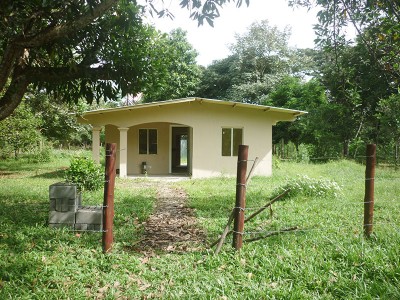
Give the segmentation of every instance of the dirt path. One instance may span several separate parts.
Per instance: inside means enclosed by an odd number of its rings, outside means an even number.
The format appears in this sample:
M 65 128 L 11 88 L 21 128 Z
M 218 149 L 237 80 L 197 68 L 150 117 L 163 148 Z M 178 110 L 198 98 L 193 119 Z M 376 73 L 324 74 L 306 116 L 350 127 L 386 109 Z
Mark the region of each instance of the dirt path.
M 153 213 L 149 218 L 144 226 L 145 232 L 145 237 L 138 246 L 143 250 L 160 250 L 170 252 L 183 252 L 199 250 L 204 247 L 205 235 L 203 231 L 196 225 L 196 220 L 193 209 L 187 207 L 187 201 L 188 197 L 183 189 L 172 187 L 170 183 L 166 182 L 159 183 L 157 194 L 157 200 L 155 209 Z

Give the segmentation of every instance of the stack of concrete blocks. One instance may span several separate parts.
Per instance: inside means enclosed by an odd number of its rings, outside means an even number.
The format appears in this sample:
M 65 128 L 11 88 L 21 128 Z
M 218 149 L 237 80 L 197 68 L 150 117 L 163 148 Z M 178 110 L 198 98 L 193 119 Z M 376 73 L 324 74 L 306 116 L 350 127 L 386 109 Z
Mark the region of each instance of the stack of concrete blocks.
M 81 204 L 82 200 L 81 195 L 77 190 L 77 186 L 73 184 L 60 182 L 52 185 L 49 188 L 50 207 L 49 220 L 49 226 L 55 228 L 64 227 L 68 227 L 75 230 L 92 231 L 98 231 L 102 229 L 102 208 L 94 206 L 82 206 Z

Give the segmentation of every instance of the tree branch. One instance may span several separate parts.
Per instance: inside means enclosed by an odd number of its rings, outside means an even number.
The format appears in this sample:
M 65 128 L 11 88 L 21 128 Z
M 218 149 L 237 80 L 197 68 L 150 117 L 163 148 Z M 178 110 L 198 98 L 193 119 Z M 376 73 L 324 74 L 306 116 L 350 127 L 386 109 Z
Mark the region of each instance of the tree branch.
M 13 78 L 4 95 L 0 99 L 0 121 L 4 119 L 10 115 L 21 102 L 29 84 L 29 79 L 23 74 L 18 76 L 19 70 L 15 70 Z
M 23 54 L 23 48 L 19 47 L 16 47 L 16 46 L 12 44 L 8 44 L 8 45 L 5 50 L 0 65 L 0 92 L 3 90 L 11 73 L 12 73 L 13 67 L 18 58 L 22 56 Z
M 75 80 L 79 79 L 100 80 L 113 80 L 120 79 L 121 74 L 109 66 L 107 65 L 95 68 L 86 66 L 76 65 L 78 66 L 66 67 L 26 67 L 26 75 L 32 83 L 42 82 L 46 82 L 52 84 L 57 84 Z
M 106 0 L 99 4 L 91 10 L 77 18 L 68 22 L 64 23 L 60 25 L 49 27 L 45 29 L 34 35 L 21 37 L 17 38 L 15 41 L 16 44 L 26 48 L 33 47 L 38 47 L 63 37 L 67 36 L 72 33 L 74 33 L 82 29 L 93 22 L 96 19 L 101 16 L 107 11 L 119 2 L 119 0 Z

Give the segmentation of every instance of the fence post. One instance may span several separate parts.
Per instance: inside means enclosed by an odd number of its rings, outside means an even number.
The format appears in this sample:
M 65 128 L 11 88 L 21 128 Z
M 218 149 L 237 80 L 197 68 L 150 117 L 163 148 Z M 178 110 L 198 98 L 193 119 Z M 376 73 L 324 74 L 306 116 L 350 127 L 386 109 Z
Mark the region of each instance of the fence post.
M 247 170 L 248 150 L 248 145 L 239 145 L 238 158 L 237 173 L 236 196 L 236 202 L 234 212 L 234 219 L 233 242 L 232 246 L 237 250 L 240 250 L 242 246 L 244 225 L 244 211 L 245 207 L 246 185 L 246 174 Z
M 368 144 L 366 152 L 366 163 L 365 182 L 365 186 L 364 209 L 364 235 L 369 238 L 371 236 L 373 229 L 374 200 L 374 179 L 375 175 L 376 155 L 376 144 Z
M 111 251 L 113 240 L 113 229 L 114 207 L 114 191 L 116 171 L 115 167 L 116 155 L 116 143 L 106 145 L 105 175 L 104 193 L 103 212 L 103 233 L 102 238 L 103 254 Z

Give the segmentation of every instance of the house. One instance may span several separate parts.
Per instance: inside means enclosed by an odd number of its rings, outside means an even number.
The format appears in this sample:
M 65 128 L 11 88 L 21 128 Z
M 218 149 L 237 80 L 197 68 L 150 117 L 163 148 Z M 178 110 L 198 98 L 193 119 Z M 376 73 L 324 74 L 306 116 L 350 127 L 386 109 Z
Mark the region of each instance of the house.
M 194 178 L 236 174 L 238 145 L 242 144 L 249 145 L 249 159 L 259 158 L 259 162 L 253 174 L 268 176 L 272 174 L 272 126 L 281 121 L 292 121 L 306 112 L 295 110 L 251 104 L 200 98 L 187 98 L 181 99 L 139 104 L 115 108 L 97 110 L 85 112 L 79 119 L 80 123 L 91 124 L 93 129 L 93 157 L 95 161 L 99 162 L 100 138 L 100 132 L 104 127 L 106 143 L 117 143 L 117 171 L 120 177 L 137 176 L 141 174 L 156 175 L 167 175 L 178 174 L 190 176 Z

